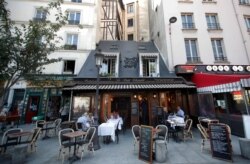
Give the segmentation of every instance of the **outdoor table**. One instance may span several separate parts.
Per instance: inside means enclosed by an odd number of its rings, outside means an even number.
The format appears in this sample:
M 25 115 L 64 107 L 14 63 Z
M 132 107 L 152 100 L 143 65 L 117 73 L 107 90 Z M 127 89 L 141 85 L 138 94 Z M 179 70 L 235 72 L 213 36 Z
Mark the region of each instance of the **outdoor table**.
M 75 132 L 66 133 L 62 135 L 69 138 L 75 138 L 75 140 L 74 145 L 74 152 L 73 156 L 68 159 L 74 161 L 75 161 L 80 159 L 81 158 L 76 155 L 76 151 L 77 139 L 76 138 L 78 137 L 79 137 L 83 136 L 87 134 L 87 132 L 81 131 L 73 131 Z
M 25 131 L 21 132 L 11 133 L 7 134 L 7 137 L 9 137 L 13 138 L 18 137 L 19 138 L 18 143 L 22 142 L 21 141 L 21 138 L 25 136 L 29 136 L 33 134 L 32 132 L 28 131 Z
M 180 123 L 178 120 L 179 119 L 168 119 L 167 121 L 170 125 L 172 128 L 173 135 L 173 139 L 177 142 L 180 142 L 181 141 L 178 135 L 178 132 L 184 129 L 185 125 L 185 123 L 181 121 Z
M 115 141 L 115 133 L 116 125 L 118 125 L 112 122 L 108 122 L 106 123 L 102 123 L 102 124 L 98 126 L 98 136 L 105 136 L 103 137 L 111 136 L 112 141 Z

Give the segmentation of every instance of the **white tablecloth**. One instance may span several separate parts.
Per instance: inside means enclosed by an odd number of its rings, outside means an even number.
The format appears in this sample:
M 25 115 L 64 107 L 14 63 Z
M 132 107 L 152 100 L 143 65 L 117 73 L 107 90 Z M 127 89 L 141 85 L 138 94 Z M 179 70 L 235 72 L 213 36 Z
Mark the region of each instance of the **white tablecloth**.
M 184 118 L 176 116 L 173 116 L 169 117 L 167 121 L 171 124 L 171 127 L 175 128 L 175 126 L 177 126 L 184 127 L 185 125 Z
M 110 119 L 107 121 L 107 123 L 114 123 L 117 126 L 117 124 L 118 124 L 118 128 L 120 130 L 122 129 L 122 124 L 123 124 L 123 121 L 121 117 L 117 118 L 117 119 Z M 118 123 L 119 123 L 119 124 Z
M 115 134 L 116 124 L 111 122 L 107 123 L 101 123 L 103 124 L 99 125 L 98 130 L 98 136 L 111 136 L 112 141 L 115 141 Z

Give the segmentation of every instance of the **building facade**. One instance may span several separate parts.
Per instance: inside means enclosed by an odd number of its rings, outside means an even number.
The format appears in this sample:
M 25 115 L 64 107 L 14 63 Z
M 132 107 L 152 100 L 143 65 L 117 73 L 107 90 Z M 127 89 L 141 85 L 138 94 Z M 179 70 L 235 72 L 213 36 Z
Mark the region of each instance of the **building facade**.
M 65 15 L 67 11 L 67 24 L 60 29 L 58 35 L 62 37 L 62 41 L 58 44 L 63 48 L 49 55 L 52 58 L 61 58 L 61 62 L 54 63 L 46 66 L 41 76 L 38 76 L 37 79 L 40 79 L 40 83 L 45 83 L 42 87 L 28 81 L 21 80 L 12 87 L 9 93 L 9 100 L 10 108 L 18 108 L 22 117 L 22 121 L 27 123 L 31 122 L 33 116 L 41 115 L 43 116 L 48 113 L 54 117 L 58 117 L 60 107 L 63 105 L 64 101 L 62 97 L 62 86 L 68 81 L 72 80 L 74 76 L 78 74 L 82 66 L 89 54 L 91 50 L 95 48 L 97 40 L 97 32 L 98 28 L 97 23 L 97 15 L 99 10 L 98 1 L 96 0 L 65 0 L 61 7 Z M 54 21 L 53 13 L 49 16 L 39 7 L 45 6 L 51 1 L 35 0 L 9 0 L 7 7 L 10 11 L 10 18 L 14 21 L 16 26 L 23 24 L 28 24 L 28 20 L 47 20 Z
M 199 115 L 205 115 L 209 116 L 208 112 L 212 111 L 212 117 L 216 117 L 222 122 L 228 123 L 232 129 L 233 134 L 244 136 L 243 115 L 249 115 L 249 103 L 248 88 L 250 87 L 241 81 L 249 81 L 250 50 L 249 19 L 249 1 L 233 0 L 229 1 L 225 0 L 181 0 L 171 1 L 157 0 L 155 1 L 151 0 L 149 4 L 151 38 L 153 39 L 160 51 L 164 55 L 168 68 L 179 76 L 183 77 L 187 80 L 195 83 L 197 87 L 199 104 Z M 203 108 L 204 104 L 208 107 L 205 114 Z M 216 109 L 222 107 L 223 112 Z M 238 85 L 234 86 L 236 82 Z
M 144 41 L 150 41 L 149 31 L 149 27 L 148 6 L 148 0 L 139 0 L 141 1 L 135 0 L 123 0 L 124 4 L 125 11 L 124 14 L 124 36 L 125 40 Z

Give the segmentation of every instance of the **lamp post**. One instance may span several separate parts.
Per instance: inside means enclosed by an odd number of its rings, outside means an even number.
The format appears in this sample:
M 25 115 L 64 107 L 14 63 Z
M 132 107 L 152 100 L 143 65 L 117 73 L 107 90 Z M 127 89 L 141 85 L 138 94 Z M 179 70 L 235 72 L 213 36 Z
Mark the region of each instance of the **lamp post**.
M 104 55 L 102 54 L 100 48 L 95 54 L 95 58 L 97 70 L 97 74 L 96 91 L 95 100 L 95 104 L 94 119 L 95 123 L 94 128 L 95 126 L 96 130 L 93 142 L 94 146 L 94 150 L 96 150 L 100 149 L 99 139 L 97 133 L 98 126 L 99 122 L 98 110 L 99 98 L 99 84 L 100 78 L 99 73 L 103 60 Z
M 169 20 L 169 30 L 170 44 L 170 48 L 172 63 L 173 68 L 174 66 L 174 61 L 173 57 L 174 59 L 172 47 L 172 43 L 171 32 L 172 34 L 171 29 L 171 24 L 176 22 L 177 20 L 177 18 L 175 17 L 171 17 Z

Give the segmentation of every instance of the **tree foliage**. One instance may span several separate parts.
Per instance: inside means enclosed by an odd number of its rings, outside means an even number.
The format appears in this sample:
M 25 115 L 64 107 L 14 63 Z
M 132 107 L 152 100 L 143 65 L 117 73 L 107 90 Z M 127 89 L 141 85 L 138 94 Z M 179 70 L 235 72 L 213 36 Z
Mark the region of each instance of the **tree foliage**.
M 0 108 L 3 103 L 3 100 L 5 100 L 7 95 L 7 91 L 20 79 L 32 79 L 32 75 L 36 75 L 41 73 L 45 65 L 56 62 L 60 61 L 60 59 L 53 58 L 49 57 L 50 54 L 60 48 L 58 43 L 60 42 L 61 38 L 57 34 L 61 27 L 65 24 L 67 19 L 65 14 L 62 12 L 61 7 L 63 0 L 56 0 L 48 3 L 46 7 L 39 8 L 46 13 L 46 18 L 53 17 L 56 21 L 51 22 L 47 19 L 33 19 L 26 22 L 22 24 L 15 24 L 10 18 L 11 13 L 5 0 L 0 0 L 0 83 L 4 81 L 4 85 L 0 92 L 0 99 L 2 96 L 2 101 L 0 101 Z M 52 16 L 52 10 L 54 14 Z

